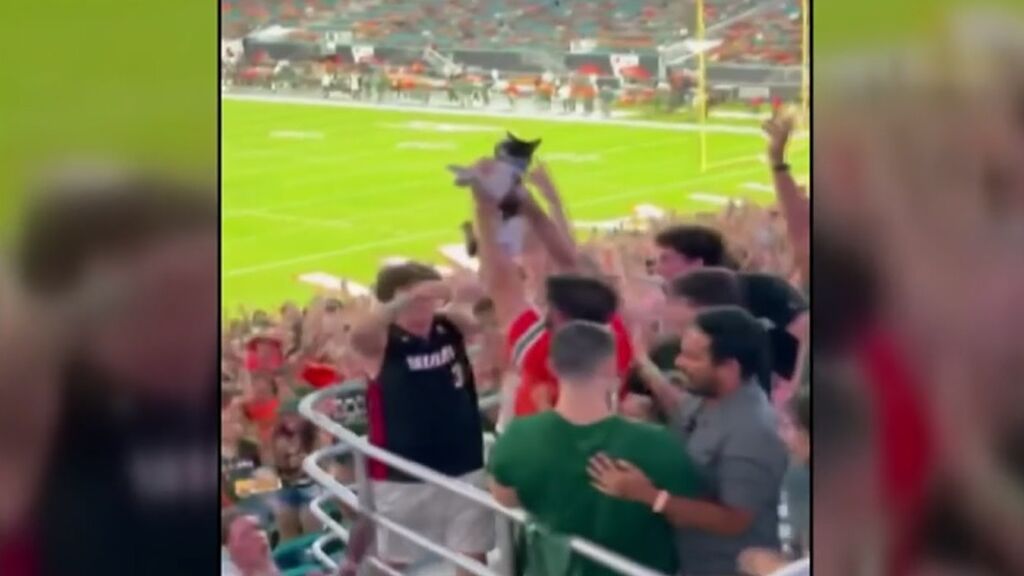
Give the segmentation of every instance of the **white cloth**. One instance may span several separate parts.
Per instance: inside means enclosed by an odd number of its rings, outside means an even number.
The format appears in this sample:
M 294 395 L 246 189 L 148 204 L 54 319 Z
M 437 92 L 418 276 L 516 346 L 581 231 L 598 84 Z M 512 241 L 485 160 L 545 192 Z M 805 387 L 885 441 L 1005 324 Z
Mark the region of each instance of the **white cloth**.
M 231 559 L 229 553 L 226 548 L 222 547 L 222 561 L 221 576 L 243 576 L 240 570 Z
M 410 483 L 383 481 L 373 481 L 372 486 L 375 505 L 381 514 L 431 540 L 463 554 L 485 554 L 495 546 L 496 519 L 492 511 L 438 486 L 422 483 Z M 378 528 L 377 537 L 379 555 L 384 562 L 400 564 L 412 564 L 427 555 L 420 547 L 383 528 Z M 481 470 L 462 476 L 459 480 L 486 491 L 486 474 Z
M 501 386 L 501 400 L 498 420 L 496 424 L 496 430 L 500 433 L 504 432 L 509 423 L 515 418 L 515 399 L 521 380 L 519 374 L 512 372 L 508 372 L 503 376 Z

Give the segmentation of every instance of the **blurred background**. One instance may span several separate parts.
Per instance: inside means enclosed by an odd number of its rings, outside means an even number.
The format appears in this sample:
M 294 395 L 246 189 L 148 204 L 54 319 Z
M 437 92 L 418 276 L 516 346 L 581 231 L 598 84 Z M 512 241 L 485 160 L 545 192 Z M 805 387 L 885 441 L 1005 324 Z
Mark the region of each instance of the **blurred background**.
M 7 3 L 0 9 L 1 83 L 0 111 L 0 426 L 0 574 L 197 574 L 217 562 L 216 388 L 217 308 L 217 14 L 215 6 L 196 2 L 80 2 Z
M 86 3 L 56 0 L 43 3 L 15 3 L 4 6 L 0 39 L 7 57 L 0 75 L 5 88 L 0 99 L 4 128 L 0 137 L 0 188 L 3 200 L 0 204 L 0 229 L 8 230 L 29 181 L 58 160 L 86 157 L 113 157 L 133 167 L 147 166 L 180 175 L 198 176 L 212 180 L 216 174 L 217 146 L 217 15 L 214 9 L 194 3 L 164 2 L 116 2 L 108 0 Z
M 3 574 L 141 573 L 189 573 L 188 562 L 213 564 L 219 499 L 215 480 L 217 291 L 216 207 L 218 62 L 217 8 L 198 2 L 53 1 L 8 3 L 0 13 L 4 59 L 0 72 L 0 413 L 0 536 Z M 1024 85 L 1020 2 L 837 0 L 814 5 L 815 207 L 812 275 L 816 358 L 843 366 L 823 375 L 841 382 L 849 394 L 834 404 L 815 405 L 815 434 L 834 442 L 834 452 L 814 466 L 814 557 L 821 574 L 1024 574 L 1024 417 L 1024 307 Z
M 1022 387 L 1024 348 L 1019 297 L 1024 291 L 1024 65 L 1020 2 L 817 2 L 813 11 L 814 155 L 813 283 L 815 378 L 842 382 L 849 395 L 841 401 L 814 405 L 817 462 L 814 467 L 813 549 L 817 571 L 823 574 L 1018 574 L 1024 572 L 1024 485 Z M 823 368 L 837 362 L 845 369 Z

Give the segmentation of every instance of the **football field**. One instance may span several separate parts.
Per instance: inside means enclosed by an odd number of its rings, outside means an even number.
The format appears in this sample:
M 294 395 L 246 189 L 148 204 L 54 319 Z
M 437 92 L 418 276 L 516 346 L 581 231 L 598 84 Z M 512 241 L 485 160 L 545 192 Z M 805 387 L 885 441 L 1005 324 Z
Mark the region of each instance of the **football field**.
M 709 123 L 707 137 L 709 170 L 700 171 L 700 136 L 695 125 L 634 122 L 581 121 L 564 118 L 525 118 L 497 113 L 448 113 L 413 110 L 356 108 L 311 102 L 224 99 L 222 107 L 222 297 L 225 310 L 275 308 L 289 298 L 304 304 L 316 291 L 309 276 L 348 278 L 369 286 L 383 259 L 396 256 L 443 264 L 440 246 L 461 242 L 460 223 L 470 218 L 469 191 L 453 187 L 447 164 L 467 164 L 490 153 L 506 129 L 525 139 L 544 138 L 538 156 L 548 163 L 575 222 L 593 222 L 623 218 L 643 203 L 679 213 L 717 210 L 731 197 L 771 203 L 770 172 L 763 160 L 764 141 L 755 123 Z M 794 173 L 807 174 L 807 139 L 794 142 Z

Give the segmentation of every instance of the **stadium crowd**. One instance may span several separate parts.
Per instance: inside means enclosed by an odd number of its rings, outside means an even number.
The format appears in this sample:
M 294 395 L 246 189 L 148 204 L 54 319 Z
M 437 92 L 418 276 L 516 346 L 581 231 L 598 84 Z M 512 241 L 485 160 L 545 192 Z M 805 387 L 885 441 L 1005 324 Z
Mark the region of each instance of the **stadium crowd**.
M 347 423 L 363 419 L 372 442 L 413 461 L 476 486 L 489 488 L 501 504 L 524 508 L 548 536 L 526 538 L 527 574 L 606 574 L 601 567 L 557 551 L 565 534 L 581 536 L 665 574 L 769 574 L 805 554 L 808 544 L 809 396 L 807 386 L 809 205 L 805 191 L 794 181 L 784 157 L 793 122 L 780 114 L 764 126 L 770 142 L 769 162 L 780 197 L 771 209 L 737 202 L 720 212 L 637 222 L 578 240 L 552 176 L 543 165 L 534 167 L 515 193 L 527 232 L 520 251 L 509 252 L 501 206 L 481 184 L 498 161 L 484 158 L 458 178 L 475 197 L 474 222 L 465 224 L 467 251 L 478 257 L 478 269 L 446 266 L 444 276 L 425 262 L 389 263 L 381 268 L 371 296 L 354 296 L 343 289 L 319 294 L 304 308 L 288 302 L 275 311 L 242 311 L 223 328 L 222 472 L 224 484 L 226 562 L 246 575 L 246 566 L 269 567 L 271 555 L 260 526 L 280 542 L 310 542 L 322 529 L 307 507 L 319 489 L 299 468 L 302 457 L 332 441 L 295 413 L 297 399 L 314 390 L 350 381 L 367 382 L 365 399 L 319 406 Z M 487 511 L 374 462 L 370 471 L 378 511 L 480 561 L 494 546 L 494 517 Z M 376 537 L 378 557 L 397 567 L 417 562 L 423 552 L 383 530 Z M 501 408 L 480 416 L 479 398 L 487 393 L 501 395 Z M 336 462 L 332 471 L 343 483 L 353 481 L 348 462 Z M 780 531 L 780 502 L 786 493 L 789 530 Z M 485 460 L 483 431 L 494 431 L 498 437 Z M 361 561 L 357 548 L 349 548 L 346 569 Z M 340 515 L 358 525 L 351 510 Z
M 696 6 L 691 0 L 651 2 L 638 0 L 564 1 L 491 0 L 477 3 L 463 0 L 409 0 L 382 2 L 362 0 L 221 0 L 222 37 L 238 38 L 258 28 L 275 24 L 295 28 L 298 39 L 304 30 L 350 30 L 355 42 L 385 46 L 421 46 L 431 42 L 440 49 L 542 49 L 566 53 L 574 41 L 591 40 L 600 51 L 654 52 L 657 48 L 692 36 Z M 711 54 L 716 62 L 799 64 L 801 36 L 800 7 L 794 0 L 759 2 L 751 0 L 709 0 L 705 2 L 705 24 L 726 40 L 726 45 Z M 757 27 L 742 17 L 756 9 Z

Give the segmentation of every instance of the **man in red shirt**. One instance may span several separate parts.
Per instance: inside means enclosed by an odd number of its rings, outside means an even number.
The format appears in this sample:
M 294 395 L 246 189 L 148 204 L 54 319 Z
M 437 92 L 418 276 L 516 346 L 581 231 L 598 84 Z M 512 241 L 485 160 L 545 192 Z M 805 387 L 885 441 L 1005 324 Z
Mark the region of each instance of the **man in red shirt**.
M 550 367 L 549 358 L 552 331 L 571 320 L 583 320 L 610 325 L 616 340 L 616 362 L 618 375 L 624 379 L 633 360 L 629 334 L 622 319 L 616 312 L 618 300 L 614 290 L 602 281 L 582 276 L 563 274 L 549 277 L 546 283 L 547 313 L 531 307 L 524 310 L 512 323 L 508 331 L 508 344 L 511 363 L 521 374 L 521 382 L 515 400 L 515 416 L 524 416 L 553 407 L 558 397 L 557 380 Z M 624 384 L 619 395 L 621 399 L 625 392 Z

